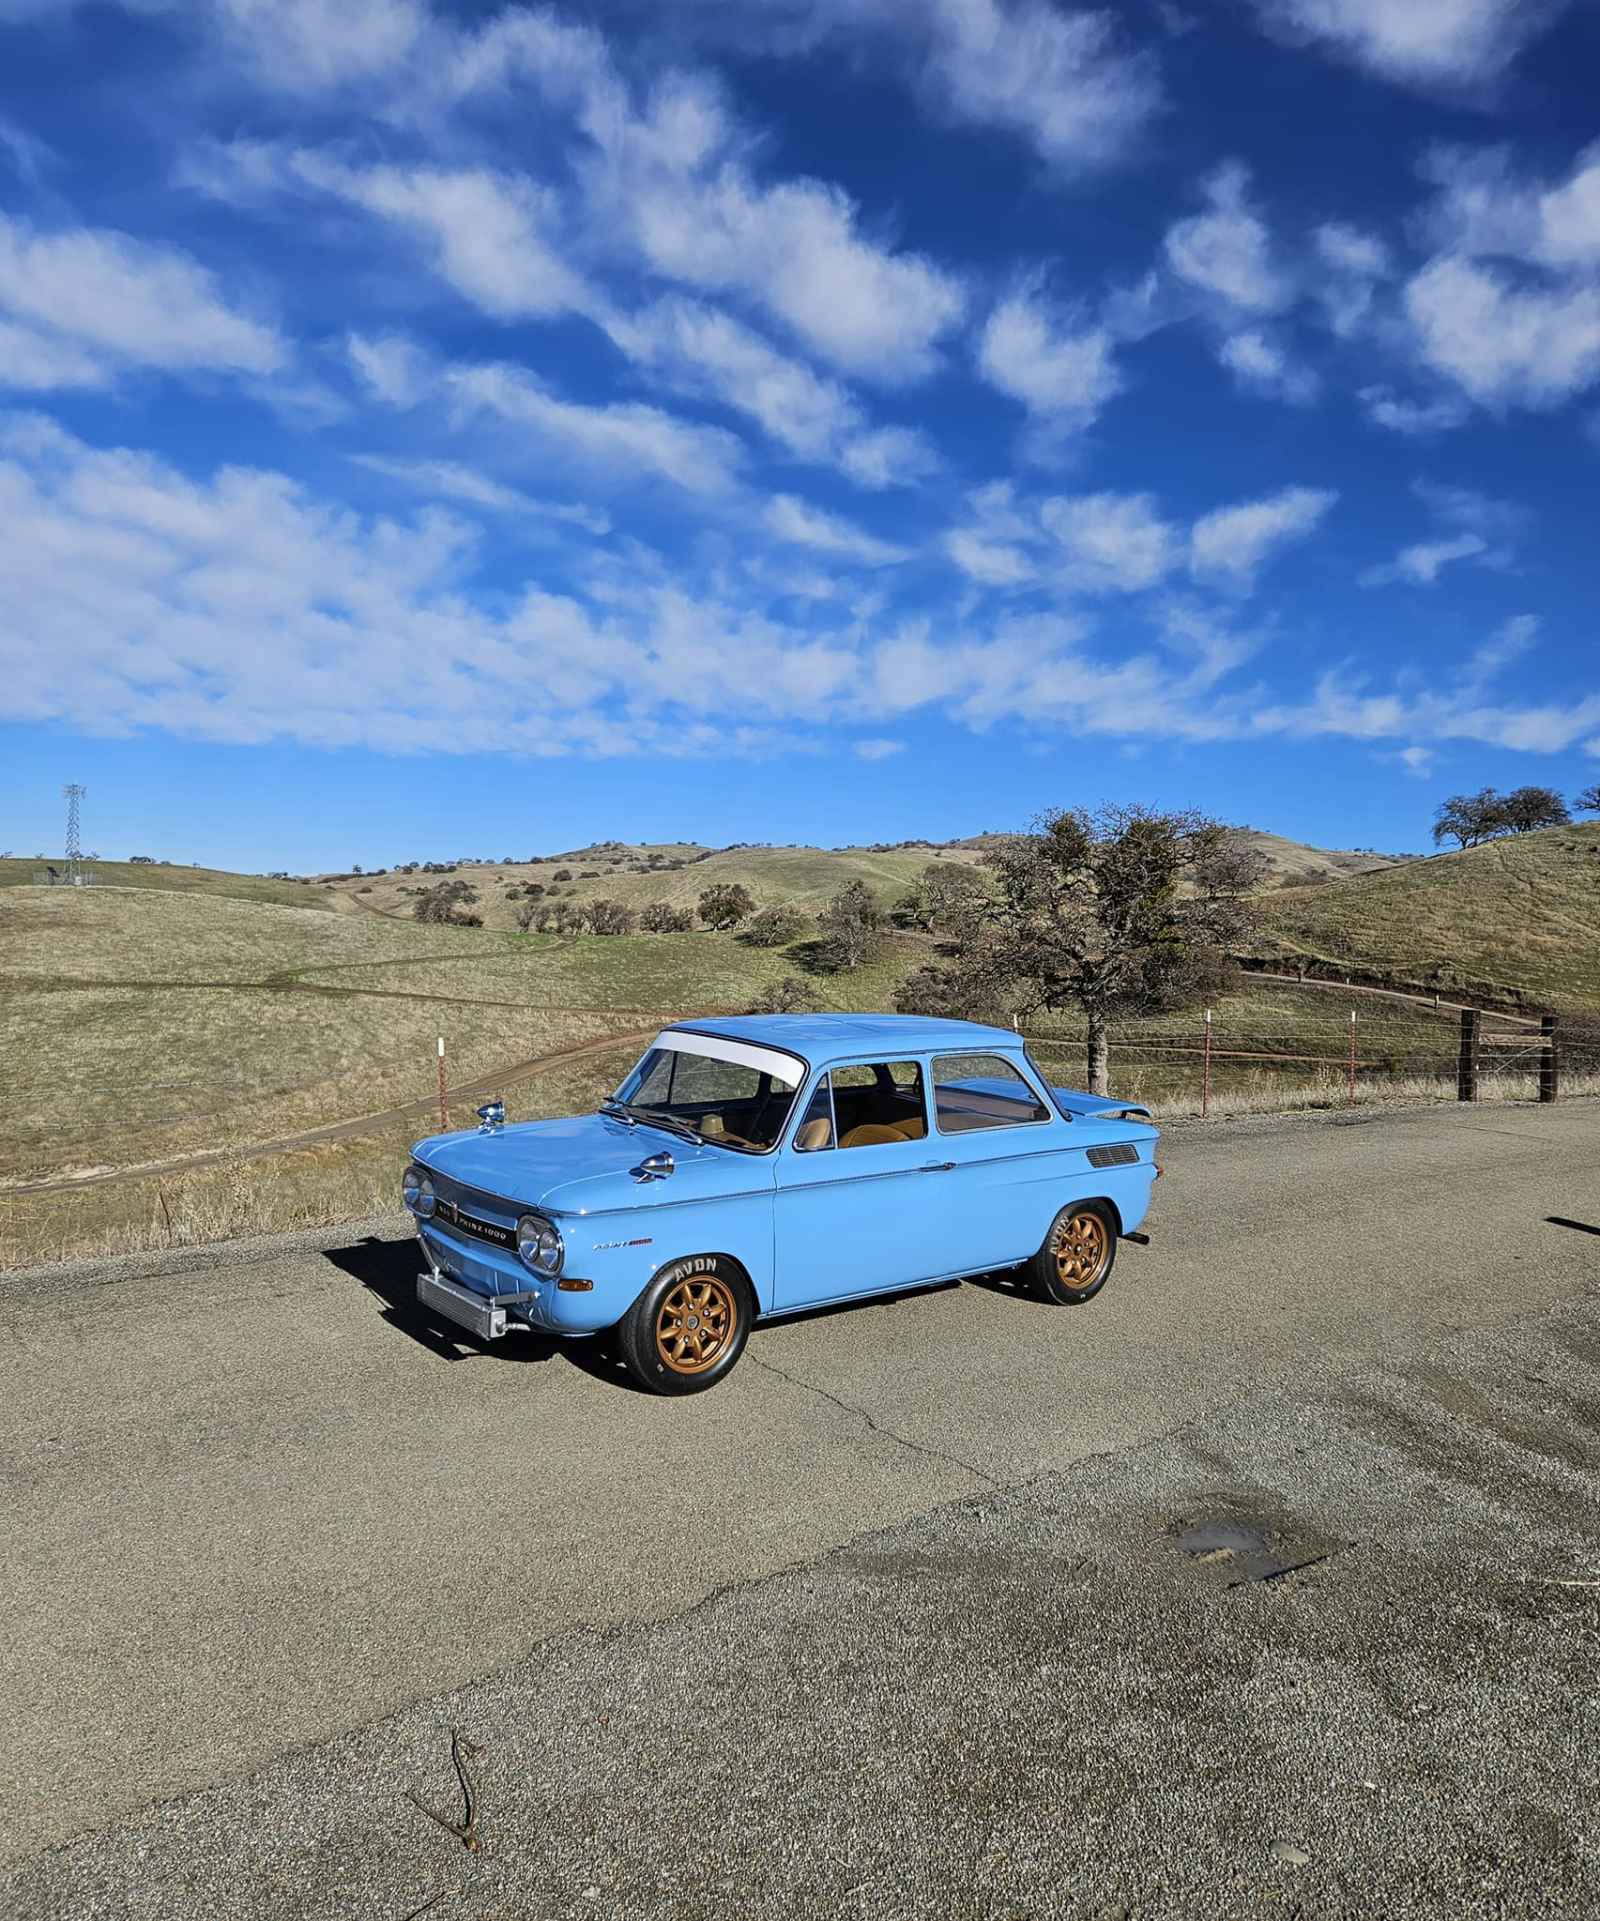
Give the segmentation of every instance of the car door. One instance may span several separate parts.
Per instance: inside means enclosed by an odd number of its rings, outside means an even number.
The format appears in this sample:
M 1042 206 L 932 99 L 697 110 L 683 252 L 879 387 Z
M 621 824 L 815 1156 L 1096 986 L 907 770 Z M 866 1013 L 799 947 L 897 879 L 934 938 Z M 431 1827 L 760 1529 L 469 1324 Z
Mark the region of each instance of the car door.
M 1070 1171 L 1068 1129 L 1044 1091 L 1036 1086 L 1018 1061 L 1003 1053 L 977 1051 L 935 1056 L 930 1060 L 931 1161 L 951 1163 L 941 1191 L 951 1269 L 974 1273 L 1019 1262 L 1037 1250 L 1067 1192 Z
M 928 1140 L 925 1068 L 920 1061 L 843 1062 L 822 1073 L 803 1103 L 778 1156 L 775 1226 L 775 1306 L 781 1311 L 904 1286 L 949 1271 L 937 1231 L 930 1231 L 930 1202 L 943 1172 Z

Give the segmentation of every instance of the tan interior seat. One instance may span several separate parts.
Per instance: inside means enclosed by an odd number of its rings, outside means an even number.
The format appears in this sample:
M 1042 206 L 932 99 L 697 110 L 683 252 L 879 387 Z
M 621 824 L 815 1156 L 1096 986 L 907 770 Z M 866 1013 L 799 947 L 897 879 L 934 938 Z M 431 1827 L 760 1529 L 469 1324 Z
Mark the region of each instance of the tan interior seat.
M 847 1148 L 876 1144 L 898 1143 L 908 1138 L 898 1127 L 868 1122 L 853 1127 L 842 1137 L 841 1146 Z
M 805 1123 L 797 1133 L 795 1145 L 800 1151 L 815 1151 L 830 1146 L 831 1124 L 824 1115 Z

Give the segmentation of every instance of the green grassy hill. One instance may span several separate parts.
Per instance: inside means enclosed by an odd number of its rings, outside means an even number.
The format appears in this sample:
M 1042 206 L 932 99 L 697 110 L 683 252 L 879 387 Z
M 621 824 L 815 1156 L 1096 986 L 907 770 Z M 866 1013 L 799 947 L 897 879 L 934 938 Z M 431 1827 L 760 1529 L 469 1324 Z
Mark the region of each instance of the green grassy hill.
M 1263 899 L 1268 936 L 1263 951 L 1291 962 L 1300 957 L 1328 966 L 1362 968 L 1393 982 L 1412 982 L 1446 992 L 1457 988 L 1498 1000 L 1583 1013 L 1600 1012 L 1600 821 L 1500 840 L 1312 888 L 1285 890 Z

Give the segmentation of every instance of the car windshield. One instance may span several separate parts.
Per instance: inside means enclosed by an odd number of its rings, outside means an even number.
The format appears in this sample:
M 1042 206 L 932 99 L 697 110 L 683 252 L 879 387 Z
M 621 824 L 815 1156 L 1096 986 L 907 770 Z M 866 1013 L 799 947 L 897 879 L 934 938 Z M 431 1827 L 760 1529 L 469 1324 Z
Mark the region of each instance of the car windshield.
M 627 1076 L 603 1109 L 631 1122 L 658 1125 L 673 1133 L 690 1133 L 711 1144 L 746 1153 L 770 1151 L 779 1138 L 799 1087 L 800 1068 L 752 1048 L 752 1059 L 725 1058 L 721 1053 L 697 1053 L 691 1036 L 674 1036 L 671 1045 L 654 1045 Z

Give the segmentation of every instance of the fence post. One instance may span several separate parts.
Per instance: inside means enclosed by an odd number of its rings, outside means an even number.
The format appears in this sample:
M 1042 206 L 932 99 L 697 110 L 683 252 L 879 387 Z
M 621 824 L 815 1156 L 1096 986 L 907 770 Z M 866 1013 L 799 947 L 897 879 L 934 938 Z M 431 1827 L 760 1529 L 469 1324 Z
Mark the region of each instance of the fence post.
M 1212 1011 L 1208 1008 L 1204 1013 L 1203 1049 L 1202 1117 L 1208 1116 L 1211 1069 Z
M 1462 1010 L 1460 1049 L 1458 1067 L 1458 1101 L 1476 1101 L 1479 1064 L 1479 1035 L 1481 1015 L 1477 1009 L 1466 1008 Z
M 1348 1100 L 1348 1104 L 1355 1104 L 1356 1095 L 1357 1053 L 1356 1049 L 1357 1021 L 1356 1011 L 1352 1007 L 1349 1018 Z
M 445 1051 L 445 1043 L 443 1035 L 437 1038 L 438 1082 L 438 1093 L 440 1128 L 441 1133 L 449 1131 L 446 1084 Z
M 1556 1042 L 1556 1019 L 1552 1014 L 1541 1017 L 1541 1047 L 1539 1081 L 1539 1102 L 1548 1103 L 1556 1101 L 1559 1093 L 1559 1066 Z

